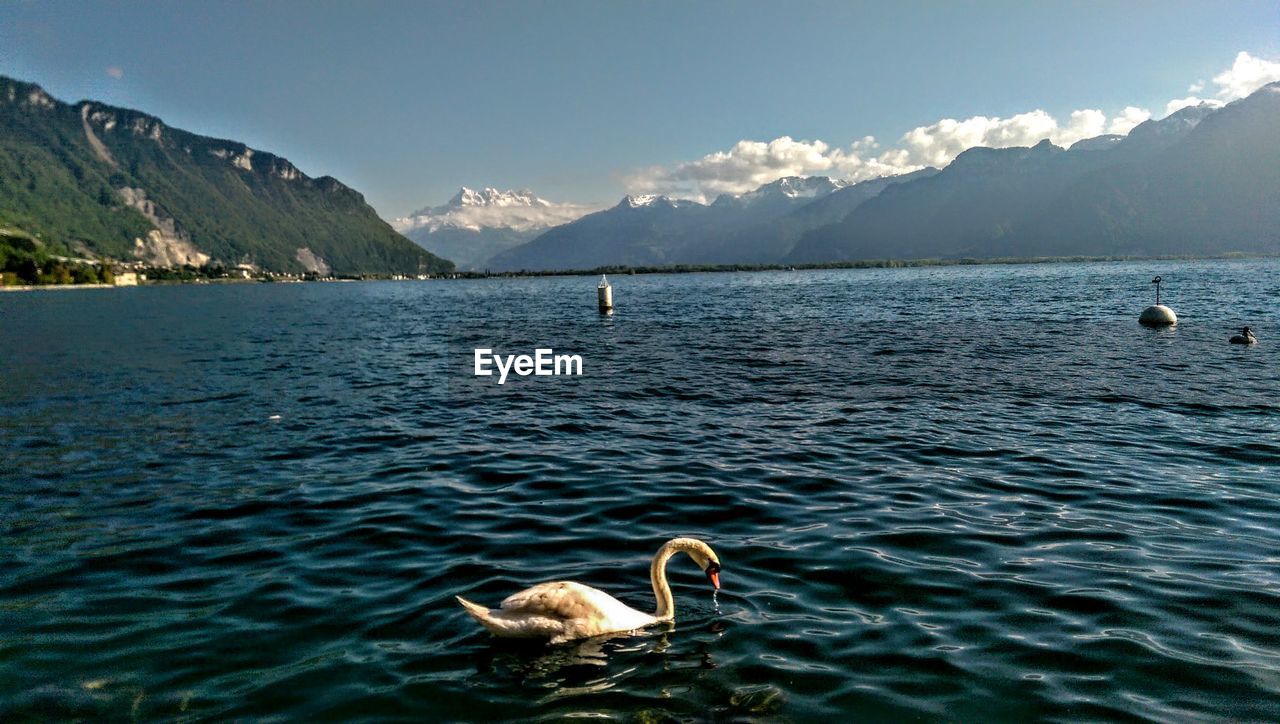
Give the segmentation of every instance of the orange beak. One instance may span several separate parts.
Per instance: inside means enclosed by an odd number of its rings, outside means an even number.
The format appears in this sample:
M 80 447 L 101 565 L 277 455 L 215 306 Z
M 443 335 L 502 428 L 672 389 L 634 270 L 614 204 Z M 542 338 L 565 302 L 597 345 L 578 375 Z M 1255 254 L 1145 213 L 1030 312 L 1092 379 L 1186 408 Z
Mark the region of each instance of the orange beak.
M 715 589 L 719 590 L 720 588 L 719 575 L 720 569 L 719 565 L 713 564 L 706 569 L 705 573 Z

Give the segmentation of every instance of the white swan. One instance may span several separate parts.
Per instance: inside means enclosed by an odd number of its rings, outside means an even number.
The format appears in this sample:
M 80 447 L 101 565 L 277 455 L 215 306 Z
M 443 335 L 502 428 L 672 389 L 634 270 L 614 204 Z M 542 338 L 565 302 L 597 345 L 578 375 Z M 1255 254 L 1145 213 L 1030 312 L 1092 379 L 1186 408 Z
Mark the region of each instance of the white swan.
M 675 538 L 664 544 L 656 553 L 651 564 L 650 576 L 658 607 L 653 615 L 632 609 L 603 591 L 576 582 L 566 581 L 542 583 L 508 596 L 497 610 L 491 610 L 456 595 L 457 600 L 475 620 L 498 637 L 547 639 L 553 644 L 610 633 L 636 630 L 658 622 L 674 620 L 674 601 L 665 573 L 667 561 L 677 552 L 685 552 L 701 567 L 714 587 L 719 590 L 720 563 L 715 553 L 705 542 L 689 538 Z

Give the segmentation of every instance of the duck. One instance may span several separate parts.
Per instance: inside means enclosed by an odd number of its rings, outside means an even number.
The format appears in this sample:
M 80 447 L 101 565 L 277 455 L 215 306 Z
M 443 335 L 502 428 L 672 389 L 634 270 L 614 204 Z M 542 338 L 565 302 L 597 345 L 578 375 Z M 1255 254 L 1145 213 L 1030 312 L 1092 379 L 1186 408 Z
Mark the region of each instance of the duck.
M 1249 326 L 1244 326 L 1240 333 L 1231 337 L 1229 341 L 1233 344 L 1240 344 L 1249 345 L 1256 344 L 1258 340 L 1253 334 Z
M 714 588 L 719 589 L 720 560 L 710 546 L 703 541 L 691 538 L 674 538 L 663 544 L 654 555 L 650 568 L 650 577 L 657 604 L 654 614 L 648 614 L 630 607 L 603 591 L 574 581 L 557 581 L 538 584 L 508 596 L 497 609 L 489 609 L 459 596 L 454 597 L 471 617 L 494 635 L 503 638 L 545 639 L 551 645 L 608 634 L 637 631 L 653 624 L 674 620 L 674 598 L 666 576 L 666 565 L 676 553 L 687 553 L 703 571 Z

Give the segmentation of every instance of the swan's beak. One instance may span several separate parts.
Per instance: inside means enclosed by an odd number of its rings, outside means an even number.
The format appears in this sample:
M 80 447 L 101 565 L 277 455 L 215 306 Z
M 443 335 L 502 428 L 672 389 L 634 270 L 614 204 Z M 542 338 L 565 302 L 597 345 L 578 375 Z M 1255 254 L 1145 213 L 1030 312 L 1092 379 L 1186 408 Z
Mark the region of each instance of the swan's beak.
M 719 579 L 720 565 L 713 563 L 705 569 L 705 573 L 715 589 L 719 590 L 721 586 L 720 585 Z

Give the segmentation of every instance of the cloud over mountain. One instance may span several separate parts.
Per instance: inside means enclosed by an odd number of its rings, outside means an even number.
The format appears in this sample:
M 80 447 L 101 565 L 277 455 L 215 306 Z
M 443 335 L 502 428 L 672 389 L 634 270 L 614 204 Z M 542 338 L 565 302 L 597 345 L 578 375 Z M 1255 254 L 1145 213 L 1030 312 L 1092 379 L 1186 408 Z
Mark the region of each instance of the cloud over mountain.
M 705 200 L 723 193 L 734 194 L 744 193 L 776 179 L 791 176 L 807 176 L 829 172 L 841 154 L 840 149 L 832 149 L 823 141 L 796 140 L 787 135 L 765 142 L 742 139 L 727 151 L 714 152 L 694 161 L 680 163 L 670 167 L 654 166 L 633 172 L 625 180 L 628 191 L 637 194 L 656 194 Z
M 1128 106 L 1112 119 L 1107 129 L 1107 133 L 1125 135 L 1135 127 L 1151 118 L 1151 111 L 1133 106 Z
M 1262 86 L 1280 79 L 1280 62 L 1272 62 L 1251 56 L 1248 52 L 1239 52 L 1231 68 L 1214 77 L 1213 81 L 1219 88 L 1217 95 L 1222 100 L 1228 102 L 1246 97 Z
M 1034 145 L 1041 140 L 1050 139 L 1055 145 L 1066 146 L 1076 141 L 1102 134 L 1106 127 L 1107 117 L 1102 111 L 1091 109 L 1073 111 L 1065 124 L 1061 124 L 1047 112 L 1038 109 L 1007 118 L 976 116 L 964 120 L 944 119 L 928 126 L 917 127 L 903 136 L 899 144 L 907 151 L 910 160 L 923 165 L 944 166 L 965 150 L 978 146 L 997 148 Z
M 820 140 L 798 140 L 786 135 L 767 141 L 742 139 L 727 150 L 714 152 L 695 160 L 639 169 L 623 178 L 629 193 L 657 194 L 706 201 L 722 193 L 739 194 L 783 177 L 822 174 L 855 182 L 914 171 L 928 166 L 943 167 L 968 148 L 981 147 L 1000 148 L 1031 146 L 1046 139 L 1059 146 L 1069 146 L 1078 141 L 1106 133 L 1123 135 L 1154 115 L 1148 109 L 1128 105 L 1111 117 L 1099 109 L 1079 109 L 1060 120 L 1041 108 L 1007 117 L 975 116 L 963 119 L 946 118 L 906 131 L 892 147 L 882 149 L 874 137 L 866 136 L 843 148 Z M 1164 115 L 1204 102 L 1216 107 L 1245 96 L 1268 82 L 1280 80 L 1280 65 L 1240 51 L 1231 67 L 1212 78 L 1218 89 L 1215 98 L 1205 99 L 1193 95 L 1168 102 Z M 1203 82 L 1192 86 L 1190 93 L 1202 92 Z
M 1280 62 L 1274 62 L 1255 57 L 1241 50 L 1237 55 L 1231 67 L 1216 75 L 1212 80 L 1218 88 L 1214 98 L 1204 98 L 1194 95 L 1204 91 L 1204 81 L 1198 81 L 1187 88 L 1190 96 L 1171 100 L 1166 104 L 1166 115 L 1171 114 L 1183 108 L 1204 104 L 1214 107 L 1219 107 L 1227 103 L 1247 96 L 1262 86 L 1280 79 Z

